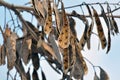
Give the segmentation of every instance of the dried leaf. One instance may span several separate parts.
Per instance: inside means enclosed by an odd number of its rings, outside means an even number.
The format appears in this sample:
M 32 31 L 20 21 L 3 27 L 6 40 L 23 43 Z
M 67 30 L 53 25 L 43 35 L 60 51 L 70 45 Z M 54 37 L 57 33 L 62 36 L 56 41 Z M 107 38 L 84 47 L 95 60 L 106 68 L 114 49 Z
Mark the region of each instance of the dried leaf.
M 27 80 L 26 76 L 22 74 L 21 76 L 21 80 Z
M 58 43 L 61 48 L 63 48 L 63 49 L 68 47 L 70 43 L 70 28 L 67 18 L 64 7 L 64 6 L 62 2 L 62 6 L 63 16 L 63 24 L 62 29 L 58 38 Z
M 75 79 L 79 79 L 83 80 L 83 77 L 86 73 L 87 75 L 88 69 L 86 63 L 84 60 L 82 55 L 78 46 L 76 44 L 76 63 L 75 63 L 73 68 L 71 72 L 71 74 Z
M 57 58 L 57 56 L 56 56 L 54 51 L 53 48 L 50 47 L 49 44 L 48 44 L 44 41 L 42 41 L 42 45 L 44 49 L 50 53 L 56 60 Z
M 88 72 L 88 68 L 86 63 L 84 59 L 83 58 L 81 51 L 81 50 L 77 44 L 76 46 L 77 50 L 76 50 L 78 55 L 77 58 L 78 56 L 81 61 L 83 66 L 84 71 L 84 75 L 86 75 Z
M 28 44 L 27 40 L 23 40 L 20 50 L 21 51 L 20 54 L 21 56 L 20 57 L 24 60 L 22 61 L 26 64 L 24 65 L 27 65 L 30 59 L 29 60 L 30 56 L 30 52 L 31 53 L 29 48 L 29 44 Z
M 100 80 L 95 71 L 94 80 Z
M 3 32 L 4 44 L 6 43 L 8 37 L 10 37 L 11 33 L 11 31 L 9 27 L 8 29 L 8 24 L 6 24 L 5 32 Z
M 37 47 L 37 42 L 34 40 L 32 40 L 32 43 L 31 50 L 32 48 L 31 53 L 41 53 L 42 56 L 43 52 L 40 48 L 42 47 Z
M 32 62 L 35 70 L 38 70 L 40 66 L 40 65 L 39 61 L 40 62 L 39 58 L 38 53 L 32 53 L 31 57 L 32 55 Z
M 21 50 L 22 46 L 22 41 L 17 40 L 16 43 L 16 51 L 19 57 L 20 56 L 21 58 L 22 54 L 21 52 L 23 51 L 21 51 L 22 49 Z
M 107 73 L 100 67 L 99 66 L 100 70 L 100 80 L 109 80 L 109 77 Z
M 17 58 L 15 63 L 15 67 L 18 73 L 20 74 L 21 80 L 27 80 L 26 74 L 21 60 L 20 58 Z
M 34 30 L 31 29 L 29 25 L 28 23 L 27 25 L 27 23 L 20 14 L 17 10 L 16 11 L 15 9 L 16 13 L 18 13 L 18 16 L 23 25 L 23 27 L 25 27 L 32 37 L 33 39 L 37 41 L 38 39 L 37 35 L 34 31 Z
M 93 12 L 95 17 L 95 21 L 97 26 L 98 36 L 99 36 L 102 47 L 103 50 L 106 46 L 107 44 L 107 43 L 104 33 L 101 22 L 98 15 L 97 11 L 92 7 L 93 8 Z
M 71 74 L 75 79 L 79 79 L 83 80 L 84 72 L 83 66 L 81 61 L 79 57 L 76 56 L 76 63 L 75 63 L 73 68 L 71 72 Z M 78 54 L 78 56 L 79 56 L 79 55 Z
M 39 31 L 31 22 L 27 21 L 26 22 L 31 29 L 38 35 L 39 35 Z M 30 30 L 27 30 L 28 34 L 30 34 L 29 31 Z
M 39 78 L 36 70 L 34 69 L 33 73 L 32 74 L 32 80 L 39 80 Z
M 26 39 L 26 42 L 28 46 L 28 50 L 31 51 L 32 39 L 28 39 L 27 41 Z
M 43 18 L 45 18 L 45 14 L 44 7 L 41 2 L 42 1 L 36 0 L 32 0 L 32 2 L 34 9 L 40 17 L 42 15 Z
M 47 0 L 43 0 L 42 3 L 43 8 L 44 6 L 45 11 L 46 14 L 48 12 L 48 1 Z M 44 15 L 46 16 L 48 14 Z
M 44 31 L 47 35 L 48 34 L 52 31 L 52 11 L 51 4 L 50 0 L 48 0 L 48 13 L 45 23 L 44 27 Z
M 82 66 L 83 65 L 81 65 L 77 63 L 76 63 L 73 68 L 71 73 L 74 78 L 77 79 L 83 80 L 84 72 Z
M 37 43 L 37 48 L 41 47 L 42 45 L 42 41 L 43 43 L 42 38 L 40 34 L 39 39 Z
M 1 48 L 1 64 L 3 64 L 4 66 L 5 62 L 6 52 L 5 50 L 6 50 L 4 45 L 2 45 Z
M 41 70 L 42 74 L 42 80 L 46 80 L 46 77 L 43 71 L 44 70 Z
M 9 37 L 11 35 L 11 31 L 9 27 L 8 29 L 8 24 L 7 26 L 4 33 L 6 37 Z
M 59 36 L 59 33 L 56 27 L 53 27 L 53 33 L 55 37 L 55 40 L 57 40 Z
M 42 27 L 45 25 L 45 21 L 43 17 L 36 14 L 35 13 L 35 18 L 36 18 L 39 25 L 39 26 L 43 26 Z
M 18 54 L 19 57 L 20 55 L 20 57 L 23 61 L 25 64 L 26 65 L 27 65 L 30 59 L 30 55 L 33 50 L 31 49 L 32 47 L 32 41 L 35 39 L 31 39 L 27 37 L 23 38 L 23 40 L 19 40 L 19 38 L 17 41 L 16 50 Z M 34 50 L 36 50 L 35 48 Z
M 13 67 L 15 63 L 16 59 L 16 40 L 18 37 L 16 33 L 11 32 L 10 36 L 5 39 L 7 39 L 6 42 L 6 51 L 8 64 L 7 65 L 7 66 L 10 71 Z
M 55 38 L 53 34 L 51 33 L 50 32 L 48 39 L 54 51 L 56 56 L 59 63 L 61 64 L 62 58 L 61 60 L 61 56 L 59 50 L 59 49 L 55 41 Z

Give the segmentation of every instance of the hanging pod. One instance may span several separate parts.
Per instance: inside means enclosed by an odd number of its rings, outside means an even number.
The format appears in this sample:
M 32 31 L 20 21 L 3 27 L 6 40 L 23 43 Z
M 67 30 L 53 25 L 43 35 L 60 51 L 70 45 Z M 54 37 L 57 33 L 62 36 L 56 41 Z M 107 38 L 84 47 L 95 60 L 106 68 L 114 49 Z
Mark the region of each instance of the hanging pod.
M 63 25 L 60 33 L 58 39 L 58 43 L 60 48 L 64 48 L 63 49 L 68 47 L 70 43 L 70 28 L 69 24 L 66 13 L 64 7 L 63 2 L 61 2 L 62 6 L 62 10 L 63 16 L 62 15 L 63 19 Z
M 97 12 L 92 6 L 94 16 L 95 18 L 95 20 L 97 28 L 98 35 L 101 43 L 102 49 L 104 49 L 106 47 L 107 43 L 104 33 L 102 25 Z

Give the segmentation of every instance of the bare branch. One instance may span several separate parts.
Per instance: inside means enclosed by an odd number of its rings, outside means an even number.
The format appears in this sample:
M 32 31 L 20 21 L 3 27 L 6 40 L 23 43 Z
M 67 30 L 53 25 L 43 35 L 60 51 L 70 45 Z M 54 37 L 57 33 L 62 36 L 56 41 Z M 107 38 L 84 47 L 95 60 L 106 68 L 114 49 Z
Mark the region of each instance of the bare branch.
M 116 5 L 120 6 L 120 4 L 118 3 L 108 3 L 106 2 L 102 3 L 96 2 L 98 3 L 88 3 L 84 4 L 84 2 L 81 4 L 71 6 L 65 7 L 65 9 L 69 9 L 82 6 L 87 5 L 96 5 L 100 4 L 105 5 L 109 4 L 110 5 Z M 62 8 L 58 9 L 61 10 L 61 9 Z
M 21 5 L 23 6 L 18 5 L 20 6 L 16 5 L 10 4 L 2 0 L 0 0 L 0 5 L 6 7 L 10 9 L 14 8 L 20 10 L 29 11 L 33 11 L 34 10 L 33 7 L 28 7 Z M 82 4 L 72 6 L 66 7 L 65 8 L 65 9 L 69 9 L 81 6 L 86 5 L 82 3 Z M 108 3 L 85 3 L 88 5 L 96 5 L 101 4 L 105 5 L 108 4 Z M 120 9 L 120 7 L 117 7 L 119 8 L 116 8 L 110 12 L 114 12 Z M 120 4 L 118 3 L 109 3 L 111 5 L 119 5 L 120 6 Z M 114 18 L 120 18 L 120 16 L 118 15 L 113 15 Z M 69 16 L 75 16 L 69 13 L 66 14 Z M 84 15 L 84 16 L 89 17 L 91 16 L 89 15 Z M 100 17 L 102 17 L 100 13 L 99 16 Z M 79 15 L 83 16 L 82 14 Z M 112 15 L 109 16 L 110 18 L 111 16 Z M 108 15 L 106 16 L 108 17 Z M 59 8 L 59 10 L 60 10 L 60 9 Z M 107 13 L 106 12 L 106 14 L 107 14 Z
M 23 6 L 21 6 L 10 4 L 2 0 L 0 0 L 0 6 L 3 6 L 9 8 L 13 8 L 14 7 L 15 9 L 24 10 L 28 10 L 26 11 L 31 10 L 33 11 L 33 8 L 32 7 L 28 7 L 21 5 Z
M 26 25 L 25 26 L 30 32 L 33 37 L 37 42 L 37 39 L 38 41 L 37 36 L 34 32 L 28 25 L 20 14 L 18 10 L 16 10 L 21 8 L 22 10 L 23 8 L 23 7 L 19 7 L 18 9 L 18 5 L 17 8 L 15 5 L 15 7 L 11 4 L 9 4 L 1 0 L 0 0 L 0 4 L 1 4 L 6 7 L 10 9 L 15 12 L 15 14 L 19 17 L 20 21 L 24 24 L 22 25 Z M 28 11 L 28 8 L 24 7 L 25 10 L 27 9 Z
M 71 13 L 65 13 L 69 16 L 70 16 L 77 17 Z M 81 16 L 90 17 L 92 16 L 88 15 L 82 15 L 80 13 L 79 16 L 83 17 Z M 114 18 L 120 18 L 120 15 L 113 15 Z M 109 15 L 107 14 L 105 15 L 108 17 L 112 17 L 112 15 L 107 16 Z M 102 17 L 104 17 L 100 14 L 97 16 Z M 117 9 L 113 10 L 116 11 L 116 10 Z M 120 7 L 119 8 L 120 10 Z M 113 12 L 113 11 L 112 10 L 112 12 Z M 94 17 L 94 16 L 93 15 L 93 17 Z
M 84 46 L 85 44 L 89 45 L 88 49 L 90 49 L 90 36 L 93 34 L 97 35 L 98 38 L 99 36 L 99 41 L 102 43 L 101 48 L 103 49 L 107 47 L 107 51 L 111 50 L 110 49 L 111 43 L 111 39 L 110 35 L 114 35 L 108 33 L 112 32 L 117 34 L 115 34 L 116 36 L 119 31 L 118 26 L 116 20 L 113 18 L 120 18 L 120 15 L 116 14 L 112 15 L 113 12 L 119 12 L 120 10 L 120 3 L 107 3 L 109 2 L 101 3 L 87 3 L 83 2 L 82 4 L 70 6 L 68 7 L 64 7 L 64 2 L 63 4 L 62 0 L 58 0 L 58 3 L 61 2 L 61 9 L 58 9 L 58 6 L 59 6 L 56 1 L 54 2 L 54 0 L 47 2 L 49 0 L 42 0 L 40 5 L 38 7 L 34 8 L 30 6 L 29 7 L 25 6 L 19 5 L 10 4 L 4 0 L 0 0 L 0 7 L 5 8 L 5 20 L 5 24 L 3 25 L 7 25 L 6 20 L 7 19 L 8 20 L 6 13 L 6 7 L 9 11 L 10 13 L 11 19 L 13 26 L 10 26 L 10 29 L 6 27 L 4 32 L 4 28 L 0 26 L 0 31 L 4 40 L 4 42 L 2 46 L 0 46 L 0 56 L 1 54 L 0 60 L 5 59 L 5 55 L 8 59 L 8 65 L 7 80 L 8 80 L 10 76 L 12 80 L 16 80 L 17 76 L 17 73 L 19 73 L 22 80 L 30 80 L 30 77 L 33 77 L 33 79 L 39 79 L 35 77 L 39 75 L 37 71 L 40 67 L 41 69 L 41 73 L 42 79 L 46 78 L 44 73 L 42 70 L 42 68 L 39 63 L 41 57 L 43 56 L 44 58 L 49 64 L 53 69 L 55 71 L 60 74 L 62 73 L 64 79 L 70 80 L 73 76 L 75 79 L 79 79 L 83 80 L 84 75 L 87 73 L 88 69 L 86 62 L 88 62 L 93 68 L 95 74 L 97 73 L 95 68 L 99 66 L 94 65 L 91 61 L 86 58 L 82 56 L 82 50 L 84 50 Z M 39 18 L 38 22 L 39 24 L 36 28 L 30 20 L 30 18 L 27 22 L 23 16 L 25 14 L 21 15 L 22 11 L 30 12 L 30 14 L 32 14 L 36 20 Z M 82 21 L 84 25 L 84 29 L 83 34 L 80 40 L 78 39 L 77 34 L 78 33 L 76 24 L 77 20 L 72 17 L 75 17 Z M 18 26 L 21 26 L 21 30 L 23 34 L 23 36 L 18 38 L 19 39 L 14 39 L 13 32 L 16 27 L 15 25 L 16 23 L 17 22 Z M 25 71 L 25 67 L 23 65 L 24 62 L 26 66 L 28 63 L 29 65 L 28 61 L 31 60 L 32 58 L 32 65 L 30 62 L 30 66 L 33 65 L 34 70 L 31 76 L 29 71 L 30 67 L 29 66 L 28 72 Z M 12 67 L 14 66 L 16 70 L 16 74 L 11 76 L 12 75 L 8 72 L 12 69 L 10 68 L 9 67 L 9 62 L 13 59 L 14 59 Z M 108 39 L 104 33 L 104 26 L 102 26 L 101 19 L 99 18 L 103 18 L 106 24 L 110 24 L 107 27 L 108 34 Z M 100 79 L 108 79 L 108 76 L 106 72 L 100 67 L 99 67 L 101 71 L 100 74 Z M 74 11 L 75 7 L 81 7 L 82 13 L 77 13 L 77 11 Z M 97 32 L 93 31 L 94 22 L 96 23 L 97 27 Z M 74 10 L 70 13 L 70 12 L 66 13 L 64 9 L 71 9 L 71 11 L 73 7 Z M 97 11 L 97 7 L 96 9 L 92 8 L 96 6 L 93 5 L 99 6 L 98 10 L 99 9 L 101 9 L 101 13 Z M 14 50 L 14 56 L 9 56 L 9 52 L 13 52 Z M 17 16 L 18 20 L 14 22 L 13 18 Z M 40 25 L 42 20 L 43 21 L 47 24 L 44 25 Z M 55 11 L 53 3 L 54 5 L 55 4 L 57 10 L 57 12 Z M 88 18 L 92 19 L 91 20 L 89 26 L 89 22 Z M 33 3 L 34 6 L 38 5 L 36 1 L 36 4 Z M 42 6 L 43 7 L 48 7 L 46 8 L 38 8 Z M 47 34 L 45 29 L 49 30 Z M 14 35 L 18 37 L 17 34 L 21 33 L 17 32 L 18 33 Z M 86 12 L 85 10 L 87 10 L 89 14 L 85 13 Z M 56 24 L 53 23 L 55 18 Z M 36 13 L 35 9 L 39 10 Z M 105 13 L 104 9 L 108 10 Z M 83 7 L 86 7 L 84 11 Z M 45 15 L 45 18 L 43 18 L 43 15 Z M 57 21 L 59 21 L 59 26 L 57 22 Z M 25 52 L 24 49 L 28 49 Z M 24 56 L 24 52 L 26 55 L 28 56 Z M 56 15 L 59 16 L 60 17 L 56 17 Z M 48 27 L 46 28 L 46 25 L 48 25 Z M 52 15 L 55 15 L 53 18 Z M 37 0 L 38 2 L 41 0 Z M 105 6 L 103 5 L 107 5 L 107 7 Z M 11 11 L 13 11 L 13 13 L 10 12 Z M 53 10 L 51 10 L 52 8 L 53 7 Z M 18 23 L 21 22 L 21 24 Z M 70 19 L 73 18 L 72 20 Z M 13 48 L 8 48 L 11 47 Z

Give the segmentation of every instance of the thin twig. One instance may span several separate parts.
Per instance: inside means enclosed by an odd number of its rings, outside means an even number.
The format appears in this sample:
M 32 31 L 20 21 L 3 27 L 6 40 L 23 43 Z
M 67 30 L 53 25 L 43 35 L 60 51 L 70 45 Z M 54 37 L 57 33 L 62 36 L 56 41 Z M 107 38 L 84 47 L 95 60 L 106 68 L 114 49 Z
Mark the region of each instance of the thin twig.
M 7 80 L 9 80 L 9 70 L 7 73 Z
M 17 74 L 17 70 L 14 76 L 14 80 L 16 80 Z
M 33 38 L 34 38 L 37 42 L 38 38 L 35 32 L 30 28 L 21 15 L 18 10 L 17 10 L 13 7 L 11 7 L 5 6 L 10 9 L 14 12 L 15 12 L 15 13 L 19 18 L 20 20 L 26 28 L 27 30 L 28 28 L 28 32 L 29 30 L 31 34 Z
M 12 75 L 9 73 L 10 76 L 12 80 L 14 80 Z
M 96 72 L 95 67 L 99 67 L 101 66 L 96 66 L 89 60 L 85 57 L 82 57 L 89 63 L 89 65 L 90 63 L 93 68 L 94 72 Z
M 112 13 L 120 9 L 120 7 L 117 8 L 111 11 Z
M 9 80 L 9 76 L 10 76 L 12 80 L 14 80 L 12 76 L 9 72 L 9 71 L 8 69 L 7 76 L 7 80 Z
M 5 13 L 4 18 L 4 30 L 6 26 L 6 7 L 4 7 L 4 15 Z
M 9 10 L 10 15 L 13 23 L 14 27 L 13 31 L 15 31 L 15 24 L 11 11 Z

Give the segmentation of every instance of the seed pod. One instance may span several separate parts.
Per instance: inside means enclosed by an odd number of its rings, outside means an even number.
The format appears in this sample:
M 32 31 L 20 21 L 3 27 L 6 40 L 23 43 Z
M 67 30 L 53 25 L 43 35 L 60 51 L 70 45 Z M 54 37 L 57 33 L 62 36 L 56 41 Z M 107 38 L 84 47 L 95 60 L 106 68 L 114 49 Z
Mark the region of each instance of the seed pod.
M 44 31 L 47 35 L 48 34 L 52 31 L 52 12 L 50 0 L 48 0 L 48 12 L 47 17 L 45 22 L 46 22 L 44 26 Z
M 61 48 L 63 48 L 63 49 L 68 47 L 70 43 L 70 28 L 67 17 L 65 11 L 63 3 L 62 4 L 63 17 L 63 23 L 64 21 L 62 29 L 58 38 L 58 43 Z
M 98 15 L 97 11 L 92 7 L 93 8 L 93 12 L 95 17 L 95 23 L 96 21 L 98 35 L 102 46 L 102 50 L 103 49 L 106 47 L 107 43 L 104 33 L 101 22 Z

